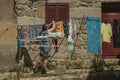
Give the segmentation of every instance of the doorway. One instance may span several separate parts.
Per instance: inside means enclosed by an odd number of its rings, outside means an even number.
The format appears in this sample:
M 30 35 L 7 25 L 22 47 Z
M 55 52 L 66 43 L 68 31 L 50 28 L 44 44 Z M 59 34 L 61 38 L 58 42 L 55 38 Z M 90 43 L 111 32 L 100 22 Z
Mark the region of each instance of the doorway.
M 106 22 L 111 24 L 112 26 L 112 30 L 113 28 L 113 20 L 116 19 L 120 19 L 120 2 L 110 2 L 108 3 L 102 3 L 102 21 L 103 23 Z M 120 54 L 120 48 L 115 48 L 113 44 L 113 37 L 111 37 L 111 42 L 110 43 L 102 42 L 102 52 L 103 58 L 118 58 Z

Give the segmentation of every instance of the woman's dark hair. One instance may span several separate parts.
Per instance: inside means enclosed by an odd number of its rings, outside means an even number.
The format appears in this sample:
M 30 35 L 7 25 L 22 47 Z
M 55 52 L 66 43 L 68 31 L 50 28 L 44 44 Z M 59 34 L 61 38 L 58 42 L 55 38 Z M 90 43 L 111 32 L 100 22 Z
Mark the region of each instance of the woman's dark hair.
M 45 24 L 43 24 L 42 27 L 42 31 L 43 31 L 47 30 L 48 26 Z

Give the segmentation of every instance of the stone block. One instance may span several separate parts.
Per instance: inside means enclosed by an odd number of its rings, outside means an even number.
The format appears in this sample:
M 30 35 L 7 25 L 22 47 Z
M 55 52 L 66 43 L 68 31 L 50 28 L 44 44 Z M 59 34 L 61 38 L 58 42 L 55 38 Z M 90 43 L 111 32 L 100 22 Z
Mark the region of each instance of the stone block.
M 80 6 L 80 2 L 78 1 L 71 1 L 70 3 L 69 1 L 69 6 L 70 8 L 75 7 L 79 7 Z
M 79 6 L 80 4 L 80 6 L 89 7 L 89 4 L 85 2 L 80 2 Z
M 37 8 L 37 17 L 40 18 L 45 18 L 45 3 L 43 2 L 39 2 Z
M 69 67 L 75 69 L 90 69 L 91 68 L 91 64 L 90 60 L 78 59 L 80 60 L 72 60 Z
M 83 17 L 83 15 L 88 16 L 101 17 L 101 8 L 94 8 L 90 7 L 92 8 L 82 7 L 78 7 L 80 8 L 70 8 L 70 17 L 74 17 L 79 18 Z
M 101 0 L 101 2 L 119 2 L 120 0 Z
M 87 33 L 86 29 L 85 31 L 84 29 L 82 32 L 83 35 L 86 35 Z
M 31 3 L 31 1 L 29 0 L 16 0 L 17 5 L 18 4 L 27 5 Z
M 45 23 L 45 19 L 41 18 L 33 17 L 29 17 L 25 16 L 23 17 L 18 17 L 17 21 L 18 25 L 31 25 L 44 24 Z
M 25 16 L 32 17 L 36 17 L 37 15 L 36 14 L 36 10 L 26 10 L 25 12 Z
M 20 5 L 16 5 L 16 8 L 19 10 L 23 10 L 21 11 L 25 10 L 25 7 L 27 6 Z
M 59 52 L 54 55 L 54 59 L 67 59 L 70 55 L 71 54 L 66 52 L 66 51 L 59 49 Z M 62 51 L 62 52 L 61 53 L 61 51 Z
M 83 26 L 79 29 L 84 30 L 88 29 L 85 27 L 87 26 Z
M 93 3 L 92 2 L 94 1 L 92 0 L 81 0 L 81 2 Z
M 62 2 L 63 4 L 63 2 L 67 3 L 71 3 L 69 2 L 74 3 L 78 1 L 79 0 L 48 0 L 48 4 L 49 3 L 53 2 L 52 3 L 58 2 Z
M 17 10 L 17 13 L 19 17 L 23 17 L 24 15 L 24 14 L 22 10 Z
M 58 65 L 55 71 L 55 75 L 61 75 L 65 74 L 66 71 L 65 66 Z
M 96 2 L 95 5 L 97 7 L 101 7 L 101 5 L 102 7 L 101 2 Z
M 83 40 L 87 40 L 87 35 L 85 34 L 82 35 Z

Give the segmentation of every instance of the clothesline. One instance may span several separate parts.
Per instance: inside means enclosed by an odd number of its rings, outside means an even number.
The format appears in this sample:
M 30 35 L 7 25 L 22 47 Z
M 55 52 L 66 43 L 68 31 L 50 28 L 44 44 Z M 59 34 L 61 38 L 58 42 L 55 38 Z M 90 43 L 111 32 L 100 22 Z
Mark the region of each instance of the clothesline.
M 20 26 L 33 26 L 31 25 L 17 25 Z M 65 22 L 63 21 L 56 21 L 56 23 Z M 41 24 L 35 24 L 36 25 L 43 25 Z M 53 24 L 51 23 L 47 24 L 49 25 Z M 33 25 L 34 27 L 34 23 Z
M 50 47 L 48 46 L 36 44 L 32 45 L 34 44 L 30 44 L 28 45 L 27 46 L 31 47 L 37 46 L 40 47 Z M 26 47 L 26 46 L 27 45 L 22 45 L 24 46 L 19 46 L 22 47 Z M 54 46 L 54 45 L 53 44 L 53 46 Z M 57 46 L 58 46 L 58 45 L 57 44 Z
M 59 36 L 61 37 L 57 36 L 52 35 L 54 36 L 49 36 L 41 37 L 43 36 L 38 36 L 38 38 L 37 37 L 35 38 L 31 38 L 23 39 L 11 38 L 0 38 L 0 40 L 16 40 L 29 41 L 41 41 L 37 39 L 47 38 L 49 39 L 54 38 L 63 38 L 65 37 Z
M 23 39 L 11 38 L 0 38 L 0 40 L 16 40 L 29 41 L 38 41 L 40 40 L 32 39 Z
M 26 25 L 19 25 L 18 23 L 17 27 L 22 26 L 27 26 L 25 27 L 30 26 L 39 25 L 43 25 L 41 24 L 34 24 L 30 25 L 32 24 Z

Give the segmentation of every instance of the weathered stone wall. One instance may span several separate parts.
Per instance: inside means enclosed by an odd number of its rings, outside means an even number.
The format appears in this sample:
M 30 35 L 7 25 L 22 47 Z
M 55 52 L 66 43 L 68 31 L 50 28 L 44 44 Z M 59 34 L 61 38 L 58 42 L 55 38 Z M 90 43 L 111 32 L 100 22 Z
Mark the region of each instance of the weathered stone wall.
M 34 2 L 32 5 L 32 2 L 28 0 L 16 0 L 16 10 L 18 14 L 18 25 L 24 25 L 37 24 L 41 24 L 45 23 L 45 1 L 42 1 L 38 0 L 38 2 Z M 76 17 L 79 23 L 79 26 L 77 27 L 80 27 L 82 19 L 84 15 L 86 16 L 90 16 L 101 17 L 101 2 L 98 0 L 48 0 L 47 3 L 69 3 L 69 9 L 70 19 L 72 19 L 72 24 L 73 22 L 73 17 Z M 83 22 L 85 23 L 81 26 L 80 31 L 78 37 L 78 41 L 76 47 L 77 45 L 75 52 L 74 52 L 75 54 L 74 55 L 75 59 L 74 61 L 73 59 L 71 64 L 75 66 L 72 67 L 77 68 L 81 68 L 86 66 L 87 68 L 90 67 L 91 61 L 90 63 L 92 56 L 90 57 L 91 56 L 87 53 L 86 48 L 87 50 L 87 35 L 86 26 L 86 22 Z M 58 53 L 56 53 L 60 55 L 55 55 L 54 59 L 55 59 L 59 60 L 57 61 L 64 60 L 60 62 L 65 62 L 65 63 L 70 59 L 71 59 L 70 55 L 73 54 L 73 53 L 67 51 L 67 38 L 65 42 L 64 40 L 65 45 L 64 43 L 61 48 L 60 48 Z M 73 63 L 77 64 L 77 66 L 76 67 Z M 64 50 L 63 48 L 64 46 Z M 64 54 L 65 53 L 67 54 Z
M 38 2 L 34 2 L 33 4 L 30 0 L 15 0 L 16 2 L 14 3 L 13 0 L 8 0 L 8 3 L 7 0 L 1 0 L 0 4 L 1 8 L 0 9 L 2 12 L 1 14 L 0 12 L 1 23 L 2 27 L 1 25 L 0 28 L 4 30 L 5 31 L 0 32 L 1 33 L 0 38 L 1 49 L 2 51 L 1 55 L 3 55 L 4 52 L 6 54 L 12 53 L 5 49 L 8 48 L 12 50 L 13 50 L 14 57 L 12 57 L 6 58 L 6 63 L 9 58 L 11 58 L 11 61 L 12 59 L 14 64 L 15 53 L 16 55 L 17 46 L 16 48 L 17 43 L 16 38 L 15 40 L 17 33 L 16 28 L 15 17 L 13 11 L 13 4 L 16 4 L 14 6 L 17 13 L 17 24 L 20 25 L 41 24 L 45 23 L 45 0 L 38 0 Z M 47 3 L 69 3 L 69 9 L 70 19 L 72 19 L 72 24 L 73 22 L 73 17 L 76 17 L 79 23 L 80 25 L 83 15 L 88 16 L 102 17 L 101 16 L 101 2 L 107 2 L 120 1 L 118 0 L 47 0 Z M 80 29 L 80 33 L 78 36 L 78 41 L 76 47 L 77 45 L 75 52 L 74 57 L 76 56 L 80 56 L 76 58 L 76 61 L 74 60 L 72 61 L 78 62 L 76 63 L 79 65 L 81 65 L 81 62 L 87 65 L 90 63 L 86 64 L 88 62 L 89 62 L 90 57 L 86 50 L 87 46 L 87 37 L 86 24 L 83 24 Z M 60 59 L 58 60 L 65 59 L 70 59 L 70 55 L 73 53 L 68 52 L 67 49 L 67 38 L 66 41 L 64 41 L 65 44 L 61 47 L 58 53 L 60 55 L 55 55 L 55 59 Z M 14 51 L 13 48 L 9 46 L 15 46 Z M 66 53 L 67 55 L 63 56 L 65 55 L 62 53 Z M 64 47 L 65 50 L 61 49 Z M 6 46 L 3 48 L 1 47 Z M 80 26 L 81 25 L 77 26 L 80 27 Z M 5 6 L 8 5 L 7 7 Z M 9 56 L 8 54 L 7 56 Z M 1 61 L 3 61 L 2 59 Z M 92 59 L 92 56 L 91 57 Z
M 32 24 L 30 25 L 34 24 L 32 25 L 37 24 L 41 24 L 45 23 L 45 2 L 44 1 L 40 2 L 42 1 L 38 2 L 34 2 L 32 5 L 32 2 L 28 0 L 23 0 L 25 1 L 19 0 L 17 0 L 16 3 L 16 9 L 18 16 L 18 24 L 21 25 L 28 25 Z
M 41 24 L 45 23 L 45 1 L 41 1 L 35 2 L 32 4 L 32 2 L 28 0 L 23 0 L 25 1 L 20 0 L 16 0 L 16 10 L 18 14 L 18 17 L 22 17 L 23 18 L 18 18 L 18 24 Z M 88 0 L 50 0 L 46 2 L 49 3 L 69 3 L 70 10 L 69 11 L 70 15 L 70 19 L 71 17 L 75 17 L 80 18 L 84 16 L 82 15 L 91 16 L 101 17 L 101 3 L 100 1 Z M 29 17 L 33 17 L 34 18 L 29 18 Z M 25 15 L 25 19 L 24 17 Z
M 12 2 L 13 0 L 0 0 L 0 38 L 0 70 L 6 69 L 7 70 L 12 67 L 13 67 L 15 62 L 14 61 L 17 48 L 16 34 L 17 34 L 16 28 L 15 17 L 13 17 L 14 13 L 13 12 L 13 3 L 15 2 Z M 17 24 L 20 25 L 40 24 L 46 23 L 45 22 L 45 0 L 38 0 L 38 2 L 34 2 L 32 5 L 32 2 L 28 0 L 15 0 L 16 1 L 14 6 L 17 13 Z M 73 17 L 79 18 L 78 19 L 79 23 L 81 23 L 81 18 L 82 20 L 83 15 L 88 16 L 102 17 L 101 16 L 101 2 L 111 2 L 120 1 L 120 0 L 47 0 L 47 3 L 69 3 L 69 11 L 70 17 L 73 21 Z M 71 64 L 73 68 L 89 68 L 91 63 L 91 58 L 93 58 L 94 57 L 90 54 L 88 54 L 86 50 L 87 46 L 87 37 L 86 24 L 84 24 L 80 29 L 79 39 L 77 43 L 77 47 L 76 48 L 75 53 L 72 58 Z M 60 55 L 55 55 L 54 59 L 59 60 L 58 62 L 63 62 L 68 63 L 69 59 L 71 59 L 71 54 L 74 54 L 72 53 L 67 51 L 67 39 L 66 39 L 60 48 L 58 53 L 56 53 Z

